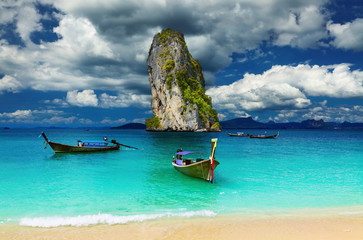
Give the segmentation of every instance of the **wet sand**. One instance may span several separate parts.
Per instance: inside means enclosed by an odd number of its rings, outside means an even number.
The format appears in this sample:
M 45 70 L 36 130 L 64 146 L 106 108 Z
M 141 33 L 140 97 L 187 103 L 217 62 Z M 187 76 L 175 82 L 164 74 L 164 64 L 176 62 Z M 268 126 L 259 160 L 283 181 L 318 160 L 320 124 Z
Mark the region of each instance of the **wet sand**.
M 290 239 L 297 240 L 325 240 L 363 240 L 363 207 L 359 209 L 343 209 L 331 211 L 299 211 L 276 214 L 263 212 L 258 214 L 251 215 L 241 214 L 225 214 L 210 218 L 177 218 L 147 221 L 138 223 L 134 223 L 110 225 L 95 225 L 84 227 L 73 227 L 69 226 L 65 227 L 45 228 L 20 226 L 16 224 L 0 224 L 0 239 L 20 239 L 24 240 L 51 239 L 85 239 L 89 240 L 98 239 L 174 239 L 231 239 L 278 240 Z

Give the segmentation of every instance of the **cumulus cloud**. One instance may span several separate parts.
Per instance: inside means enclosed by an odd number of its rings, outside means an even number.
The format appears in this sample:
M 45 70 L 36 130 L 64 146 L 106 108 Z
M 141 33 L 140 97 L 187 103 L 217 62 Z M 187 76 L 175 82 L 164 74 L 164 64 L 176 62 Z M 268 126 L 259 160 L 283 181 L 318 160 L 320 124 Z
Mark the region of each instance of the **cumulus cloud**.
M 80 92 L 76 91 L 78 90 L 70 91 L 69 92 L 68 90 L 66 99 L 68 103 L 75 106 L 84 107 L 88 106 L 93 107 L 99 106 L 98 105 L 98 100 L 97 96 L 94 92 L 94 90 L 91 90 L 87 89 L 89 90 L 84 90 Z
M 7 124 L 36 124 L 37 126 L 42 125 L 67 125 L 71 124 L 90 125 L 95 123 L 92 120 L 83 118 L 78 118 L 75 116 L 67 116 L 68 114 L 63 111 L 49 109 L 37 110 L 39 109 L 32 110 L 28 109 L 26 110 L 17 110 L 13 112 L 6 112 L 0 113 L 0 122 Z
M 77 118 L 73 116 L 69 117 L 53 116 L 54 117 L 42 119 L 41 124 L 72 124 L 76 119 Z
M 363 72 L 359 70 L 351 71 L 348 64 L 342 64 L 330 66 L 311 66 L 306 64 L 302 64 L 297 66 L 274 66 L 269 70 L 261 74 L 245 74 L 244 78 L 229 85 L 220 86 L 211 88 L 206 92 L 208 96 L 213 96 L 213 105 L 218 109 L 228 109 L 232 112 L 243 110 L 249 110 L 280 109 L 284 108 L 299 109 L 306 108 L 311 105 L 311 100 L 307 97 L 312 96 L 318 96 L 338 98 L 363 97 Z
M 363 122 L 363 107 L 358 105 L 354 105 L 350 106 L 349 105 L 341 106 L 327 106 L 323 104 L 319 103 L 315 103 L 309 107 L 305 109 L 301 109 L 281 110 L 274 114 L 270 115 L 268 119 L 277 122 L 300 122 L 309 119 L 319 120 L 323 119 L 325 122 Z
M 63 99 L 61 99 L 55 98 L 57 99 L 49 100 L 44 100 L 44 103 L 48 105 L 52 105 L 64 107 L 68 107 L 69 105 L 67 101 Z
M 4 118 L 17 119 L 26 119 L 32 117 L 32 111 L 30 110 L 16 110 L 15 112 L 9 113 L 0 113 L 0 118 Z
M 329 22 L 327 26 L 327 27 L 332 37 L 333 35 L 334 39 L 331 44 L 338 48 L 344 48 L 342 49 L 361 51 L 363 50 L 363 20 L 362 18 L 358 18 L 351 22 L 350 22 L 343 24 Z
M 67 126 L 72 125 L 72 127 L 79 126 L 88 125 L 110 125 L 126 123 L 128 121 L 124 118 L 115 119 L 107 118 L 100 121 L 96 121 L 86 118 L 81 118 L 65 112 L 57 110 L 49 109 L 44 109 L 40 110 L 38 109 L 32 110 L 28 109 L 26 110 L 17 110 L 13 112 L 6 112 L 0 113 L 0 123 L 9 124 L 18 124 L 20 125 L 25 124 L 30 125 L 28 124 L 44 125 L 60 125 Z M 145 118 L 141 121 L 144 122 Z
M 31 1 L 25 2 L 20 1 L 0 7 L 1 15 L 8 10 L 14 13 L 0 19 L 0 24 L 9 24 L 14 22 L 20 26 L 14 29 L 25 44 L 21 49 L 4 39 L 0 39 L 0 73 L 17 80 L 24 89 L 29 88 L 42 91 L 57 90 L 63 91 L 92 88 L 97 89 L 122 91 L 126 89 L 136 93 L 145 92 L 149 87 L 146 68 L 144 60 L 150 44 L 144 37 L 136 37 L 131 35 L 126 44 L 122 38 L 118 43 L 113 43 L 107 40 L 107 35 L 103 35 L 87 17 L 75 16 L 70 13 L 61 14 L 53 11 L 53 17 L 59 20 L 59 26 L 49 30 L 58 35 L 59 39 L 53 42 L 41 41 L 38 45 L 32 42 L 29 37 L 34 31 L 41 31 L 38 24 L 40 20 L 49 18 L 48 14 L 40 16 L 35 4 Z M 28 12 L 36 12 L 36 17 L 29 19 L 28 25 L 24 25 L 26 21 L 20 21 L 20 15 L 34 16 Z M 140 48 L 141 44 L 145 47 Z
M 318 120 L 322 119 L 327 122 L 331 121 L 336 122 L 346 122 L 344 121 L 353 122 L 363 122 L 363 107 L 361 106 L 333 106 L 331 107 L 325 106 L 319 109 L 308 109 L 310 110 L 302 114 L 301 115 L 302 119 L 313 119 Z
M 130 93 L 121 93 L 117 95 L 110 95 L 106 93 L 102 93 L 98 97 L 94 90 L 87 89 L 82 91 L 75 90 L 67 92 L 66 102 L 61 99 L 47 100 L 46 103 L 48 104 L 52 104 L 64 106 L 70 105 L 74 106 L 83 107 L 90 107 L 113 108 L 124 108 L 132 106 L 137 107 L 146 107 L 150 106 L 150 100 L 151 100 L 149 95 L 143 95 Z
M 22 39 L 22 40 L 28 44 L 31 44 L 30 35 L 32 32 L 41 30 L 42 28 L 40 22 L 41 17 L 38 13 L 36 9 L 34 7 L 32 3 L 24 3 L 26 4 L 22 5 L 17 13 L 16 18 L 16 23 L 17 31 Z
M 61 90 L 65 91 L 81 89 L 115 90 L 120 92 L 145 93 L 150 94 L 145 61 L 153 36 L 163 28 L 169 27 L 183 32 L 192 55 L 201 62 L 207 76 L 227 66 L 231 61 L 231 53 L 255 49 L 264 41 L 273 40 L 275 45 L 299 47 L 314 47 L 324 36 L 326 17 L 319 9 L 326 0 L 310 1 L 292 1 L 279 0 L 253 1 L 249 0 L 233 1 L 187 1 L 182 3 L 178 1 L 145 0 L 141 1 L 75 1 L 29 0 L 27 1 L 7 1 L 1 5 L 0 24 L 13 23 L 17 26 L 15 30 L 25 44 L 25 48 L 18 48 L 2 40 L 0 55 L 0 72 L 17 79 L 24 87 L 43 91 L 54 90 Z M 58 35 L 59 39 L 53 42 L 41 41 L 39 45 L 32 43 L 29 37 L 34 31 L 42 31 L 41 20 L 48 19 L 49 15 L 58 20 L 60 25 L 50 30 Z M 43 15 L 36 7 L 40 4 L 51 4 L 58 10 Z M 207 85 L 215 79 L 207 77 Z
M 130 93 L 126 93 L 120 94 L 117 96 L 113 96 L 106 93 L 104 93 L 100 95 L 100 107 L 105 108 L 123 108 L 131 106 L 145 107 L 149 107 L 151 99 L 149 95 L 138 95 Z
M 58 27 L 54 28 L 54 32 L 58 34 L 61 39 L 53 44 L 47 45 L 54 48 L 54 50 L 61 50 L 68 58 L 76 60 L 82 53 L 86 56 L 93 57 L 97 56 L 107 58 L 113 58 L 114 55 L 107 42 L 98 33 L 95 28 L 90 21 L 86 18 L 76 18 L 70 15 L 65 15 L 59 23 Z
M 62 118 L 61 116 L 65 114 L 63 111 L 49 109 L 39 110 L 32 110 L 29 109 L 25 110 L 17 110 L 13 112 L 6 112 L 0 113 L 0 120 L 3 122 L 34 123 L 39 123 L 45 118 L 49 120 L 49 118 L 58 119 Z
M 246 0 L 184 1 L 142 0 L 106 1 L 98 0 L 84 1 L 24 0 L 22 1 L 0 1 L 0 25 L 15 24 L 14 35 L 19 37 L 24 44 L 20 47 L 0 38 L 0 76 L 4 76 L 0 81 L 0 94 L 5 91 L 15 92 L 24 89 L 32 89 L 44 91 L 64 91 L 68 93 L 65 101 L 61 99 L 53 100 L 52 104 L 109 108 L 136 106 L 149 107 L 150 101 L 150 89 L 145 61 L 154 35 L 162 29 L 169 27 L 184 33 L 188 47 L 194 58 L 200 60 L 208 86 L 212 86 L 215 79 L 214 74 L 231 63 L 233 53 L 257 52 L 262 43 L 278 46 L 287 46 L 299 48 L 314 48 L 321 45 L 330 37 L 334 38 L 330 45 L 338 48 L 362 50 L 362 18 L 344 24 L 329 22 L 329 13 L 322 9 L 327 0 L 305 0 L 297 1 L 275 0 Z M 220 109 L 224 107 L 237 115 L 244 115 L 245 111 L 256 110 L 289 108 L 304 109 L 312 105 L 309 96 L 325 96 L 341 98 L 362 96 L 362 71 L 351 71 L 346 63 L 333 66 L 318 66 L 300 65 L 295 67 L 287 66 L 274 66 L 263 74 L 246 74 L 244 78 L 230 85 L 211 88 L 207 93 L 213 97 L 215 106 Z M 47 42 L 45 39 L 35 44 L 31 39 L 31 34 L 37 31 L 44 31 L 42 21 L 51 17 L 59 22 L 50 32 L 58 36 L 58 40 Z M 47 5 L 54 9 L 46 13 L 39 11 L 38 5 Z M 104 93 L 97 96 L 94 91 L 115 91 L 115 96 Z
M 125 118 L 121 118 L 116 120 L 112 120 L 108 118 L 106 118 L 102 120 L 101 123 L 102 124 L 109 124 L 107 125 L 114 124 L 122 124 L 126 122 L 126 119 Z
M 23 87 L 21 83 L 18 80 L 11 76 L 5 75 L 4 77 L 0 79 L 0 93 L 3 91 L 14 92 L 14 93 L 19 91 Z
M 303 8 L 298 11 L 292 10 L 289 14 L 288 19 L 280 18 L 279 21 L 281 22 L 276 21 L 276 26 L 275 27 L 277 35 L 274 44 L 280 46 L 289 46 L 305 48 L 314 47 L 319 45 L 319 41 L 327 37 L 327 34 L 324 26 L 326 22 L 327 17 L 322 14 L 320 10 L 318 5 L 311 5 Z

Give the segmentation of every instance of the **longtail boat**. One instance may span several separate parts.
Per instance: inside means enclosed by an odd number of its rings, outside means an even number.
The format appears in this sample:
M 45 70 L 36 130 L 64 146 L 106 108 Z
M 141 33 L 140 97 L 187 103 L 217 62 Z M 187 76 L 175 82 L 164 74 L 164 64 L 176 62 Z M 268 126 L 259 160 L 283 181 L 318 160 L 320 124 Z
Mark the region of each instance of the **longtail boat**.
M 277 134 L 273 135 L 259 134 L 261 135 L 252 135 L 251 133 L 250 138 L 254 138 L 267 139 L 272 139 L 276 138 L 279 134 L 279 131 Z
M 230 136 L 235 137 L 248 137 L 251 135 L 247 133 L 247 134 L 242 133 L 244 132 L 239 132 L 235 134 L 233 133 L 226 133 Z
M 49 141 L 44 132 L 43 131 L 41 135 L 42 135 L 46 142 L 46 144 L 45 148 L 46 148 L 48 143 L 54 151 L 56 153 L 61 153 L 82 152 L 94 152 L 107 151 L 118 150 L 120 149 L 120 145 L 123 146 L 127 147 L 134 148 L 129 146 L 118 143 L 115 139 L 112 139 L 111 142 L 113 145 L 109 146 L 108 144 L 107 137 L 104 138 L 104 141 L 88 141 L 78 140 L 78 145 L 68 145 L 60 143 Z
M 217 139 L 212 139 L 211 141 L 212 145 L 210 157 L 207 159 L 201 159 L 183 158 L 187 155 L 196 152 L 190 151 L 186 151 L 178 150 L 172 164 L 176 170 L 186 175 L 197 178 L 200 178 L 213 183 L 213 175 L 214 169 L 220 164 L 215 158 L 215 152 L 217 143 Z

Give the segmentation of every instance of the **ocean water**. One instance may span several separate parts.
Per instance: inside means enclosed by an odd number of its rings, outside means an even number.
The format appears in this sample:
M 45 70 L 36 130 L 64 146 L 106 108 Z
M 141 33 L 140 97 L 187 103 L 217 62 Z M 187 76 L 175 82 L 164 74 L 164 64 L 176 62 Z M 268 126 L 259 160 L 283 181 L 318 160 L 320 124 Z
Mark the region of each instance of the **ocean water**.
M 0 130 L 0 225 L 13 222 L 27 226 L 53 227 L 66 225 L 83 226 L 93 224 L 108 224 L 136 222 L 152 219 L 172 217 L 213 216 L 225 213 L 249 213 L 274 210 L 316 208 L 327 208 L 363 205 L 363 131 L 280 130 L 280 136 L 276 139 L 256 139 L 229 137 L 225 131 L 218 133 L 159 133 L 140 130 L 45 130 L 46 134 L 51 141 L 74 145 L 78 139 L 101 140 L 104 135 L 111 136 L 121 143 L 139 148 L 138 150 L 123 148 L 119 151 L 96 153 L 55 154 L 51 148 L 44 149 L 44 138 L 39 138 L 41 130 Z M 181 147 L 185 150 L 200 151 L 209 156 L 212 138 L 218 138 L 216 157 L 220 164 L 215 171 L 213 184 L 200 179 L 191 178 L 176 171 L 171 164 L 174 153 Z M 264 132 L 257 130 L 244 130 L 255 135 Z

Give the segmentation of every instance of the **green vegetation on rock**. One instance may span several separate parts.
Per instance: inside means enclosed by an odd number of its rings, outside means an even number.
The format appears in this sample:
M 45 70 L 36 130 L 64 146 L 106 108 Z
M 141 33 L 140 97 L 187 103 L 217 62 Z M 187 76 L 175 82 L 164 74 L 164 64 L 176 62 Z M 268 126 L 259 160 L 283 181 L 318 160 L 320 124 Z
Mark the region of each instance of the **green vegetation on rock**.
M 173 59 L 168 59 L 163 67 L 163 68 L 167 73 L 174 69 L 175 65 L 175 63 Z
M 155 36 L 157 37 L 159 41 L 161 41 L 164 47 L 166 47 L 168 42 L 168 41 L 175 40 L 184 48 L 187 49 L 186 43 L 185 43 L 183 34 L 177 31 L 171 30 L 173 29 L 168 28 L 163 30 Z
M 170 91 L 172 87 L 172 83 L 175 77 L 175 75 L 173 74 L 168 74 L 166 81 L 167 87 L 169 91 Z
M 182 70 L 176 73 L 176 79 L 179 87 L 181 91 L 185 102 L 188 103 L 197 105 L 199 112 L 199 114 L 203 124 L 205 124 L 208 116 L 214 119 L 214 123 L 219 123 L 217 113 L 212 107 L 211 98 L 205 94 L 205 89 L 200 84 L 198 80 L 192 77 L 188 77 L 187 70 Z
M 146 120 L 145 119 L 146 128 L 149 129 L 157 129 L 161 128 L 160 119 L 156 116 L 154 116 L 150 118 Z

